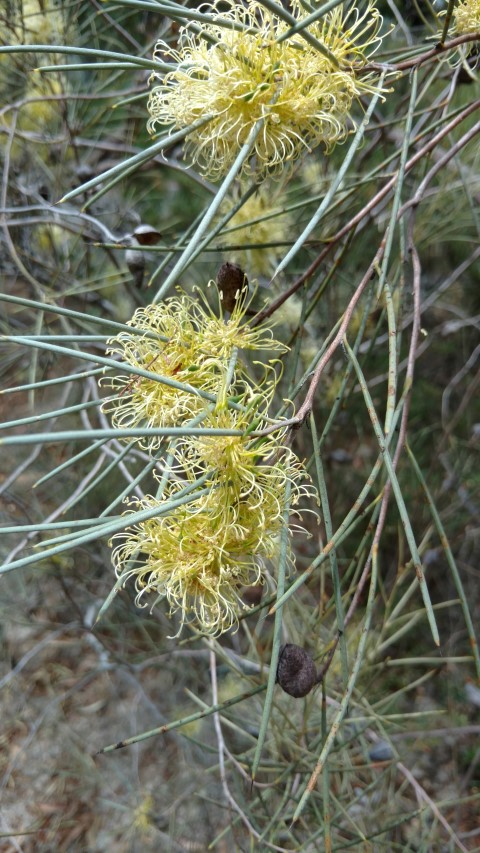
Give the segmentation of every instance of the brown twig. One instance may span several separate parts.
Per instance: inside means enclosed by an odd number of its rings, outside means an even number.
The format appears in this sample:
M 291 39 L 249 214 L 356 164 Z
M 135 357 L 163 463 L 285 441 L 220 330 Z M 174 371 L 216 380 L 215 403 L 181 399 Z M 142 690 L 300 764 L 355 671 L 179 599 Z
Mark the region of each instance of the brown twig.
M 405 71 L 421 65 L 430 60 L 437 59 L 443 54 L 456 48 L 464 44 L 480 40 L 480 31 L 476 32 L 470 33 L 459 36 L 447 42 L 438 42 L 433 48 L 426 52 L 410 59 L 394 64 L 371 63 L 363 67 L 362 72 L 377 71 L 382 71 L 386 69 L 389 71 Z

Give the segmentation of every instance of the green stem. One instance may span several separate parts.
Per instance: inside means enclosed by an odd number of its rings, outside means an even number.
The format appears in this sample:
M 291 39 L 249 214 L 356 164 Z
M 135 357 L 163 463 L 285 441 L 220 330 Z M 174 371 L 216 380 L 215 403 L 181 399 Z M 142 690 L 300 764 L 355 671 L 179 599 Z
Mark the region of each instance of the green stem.
M 438 647 L 440 643 L 437 625 L 423 571 L 420 557 L 405 503 L 388 448 L 387 440 L 382 430 L 364 377 L 357 359 L 345 338 L 344 340 L 345 349 L 352 362 L 360 384 L 368 411 L 395 497 L 409 547 L 417 578 L 423 599 L 434 642 Z
M 283 615 L 281 606 L 276 611 L 273 632 L 272 651 L 265 700 L 251 772 L 252 783 L 254 781 L 260 763 L 262 751 L 266 736 L 273 702 L 273 697 L 275 689 L 281 640 Z M 281 533 L 281 539 L 277 586 L 277 599 L 281 598 L 284 594 L 289 532 L 288 525 L 290 498 L 290 483 L 288 480 L 285 498 L 284 523 Z

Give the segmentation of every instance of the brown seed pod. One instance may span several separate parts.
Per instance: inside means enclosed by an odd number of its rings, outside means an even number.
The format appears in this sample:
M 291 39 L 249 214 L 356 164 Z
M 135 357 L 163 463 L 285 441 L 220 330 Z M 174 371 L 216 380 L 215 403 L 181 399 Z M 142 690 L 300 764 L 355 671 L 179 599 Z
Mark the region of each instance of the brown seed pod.
M 298 698 L 306 696 L 311 690 L 317 682 L 317 673 L 314 661 L 309 653 L 304 649 L 294 644 L 288 643 L 281 647 L 278 664 L 276 680 L 284 691 L 293 697 Z
M 246 299 L 248 292 L 248 279 L 246 275 L 239 265 L 229 262 L 225 262 L 220 267 L 217 274 L 217 283 L 221 296 L 223 309 L 231 313 L 234 309 L 237 303 L 242 304 Z

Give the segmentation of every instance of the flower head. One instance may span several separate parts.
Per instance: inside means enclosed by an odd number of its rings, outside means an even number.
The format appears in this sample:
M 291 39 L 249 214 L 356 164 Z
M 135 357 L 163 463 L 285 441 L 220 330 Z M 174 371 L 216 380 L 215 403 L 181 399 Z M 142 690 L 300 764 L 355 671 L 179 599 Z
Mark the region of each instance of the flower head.
M 56 3 L 51 0 L 22 0 L 17 9 L 14 3 L 11 10 L 13 15 L 8 22 L 9 28 L 13 31 L 16 43 L 57 44 L 61 42 L 65 32 L 65 23 L 61 12 Z
M 273 556 L 273 540 L 271 535 L 267 544 L 259 526 L 253 524 L 251 515 L 249 527 L 242 527 L 240 522 L 225 525 L 220 521 L 216 511 L 219 496 L 212 491 L 208 496 L 166 515 L 160 514 L 162 507 L 155 498 L 149 497 L 135 504 L 137 508 L 159 507 L 159 515 L 131 527 L 118 536 L 122 541 L 114 550 L 112 556 L 117 575 L 125 582 L 131 577 L 135 577 L 136 601 L 137 606 L 148 606 L 144 598 L 154 596 L 152 605 L 165 597 L 172 613 L 180 611 L 182 624 L 194 621 L 207 633 L 218 634 L 228 630 L 237 622 L 239 611 L 246 608 L 241 599 L 242 587 L 258 584 L 261 580 L 263 564 L 260 553 L 268 551 L 268 556 Z
M 233 244 L 241 247 L 231 251 L 236 261 L 251 274 L 269 276 L 274 272 L 282 249 L 274 245 L 286 242 L 291 238 L 292 219 L 289 215 L 273 208 L 270 188 L 266 190 L 263 185 L 242 206 L 232 217 L 220 237 L 222 244 Z M 222 208 L 222 213 L 227 211 Z
M 455 31 L 458 35 L 462 35 L 476 32 L 480 32 L 480 0 L 461 0 L 456 5 L 454 12 L 454 23 Z
M 458 36 L 464 36 L 474 33 L 480 32 L 480 0 L 458 0 L 454 7 L 452 19 L 451 34 Z M 467 72 L 473 77 L 473 72 L 479 61 L 480 57 L 479 49 L 477 41 L 471 41 L 458 45 L 453 54 L 449 58 L 449 63 L 454 67 L 462 64 Z M 439 18 L 445 15 L 446 11 L 439 12 Z
M 257 384 L 237 358 L 238 347 L 286 351 L 284 346 L 273 339 L 269 325 L 251 329 L 244 323 L 247 300 L 235 300 L 228 321 L 216 314 L 206 302 L 181 294 L 162 303 L 138 309 L 131 321 L 132 332 L 123 332 L 109 342 L 109 352 L 119 355 L 126 364 L 156 373 L 151 377 L 129 375 L 107 379 L 117 393 L 105 403 L 115 426 L 179 424 L 199 413 L 203 434 L 190 435 L 188 430 L 169 447 L 172 461 L 162 475 L 162 499 L 150 496 L 129 501 L 131 522 L 122 533 L 116 534 L 112 559 L 121 584 L 134 577 L 139 607 L 165 599 L 173 612 L 180 612 L 182 625 L 192 621 L 208 634 L 220 634 L 236 624 L 244 604 L 241 591 L 262 581 L 265 560 L 276 557 L 281 534 L 301 527 L 289 523 L 290 512 L 300 518 L 299 498 L 316 496 L 305 469 L 290 449 L 282 444 L 285 431 L 281 422 L 275 431 L 262 436 L 280 373 L 273 361 L 263 364 L 262 378 Z M 156 449 L 160 442 L 154 435 L 144 445 L 150 450 Z M 226 435 L 213 434 L 222 429 Z
M 265 322 L 252 328 L 245 320 L 246 313 L 250 306 L 253 296 L 245 299 L 237 299 L 228 321 L 222 317 L 222 301 L 221 296 L 215 284 L 215 289 L 218 295 L 217 310 L 213 310 L 206 300 L 202 291 L 197 289 L 199 299 L 190 299 L 192 316 L 194 320 L 202 330 L 204 348 L 215 353 L 219 358 L 229 358 L 234 348 L 242 350 L 265 350 L 283 353 L 288 352 L 288 347 L 274 338 L 271 323 Z
M 101 381 L 115 392 L 103 405 L 103 411 L 111 414 L 113 425 L 118 428 L 149 427 L 158 428 L 185 423 L 207 408 L 208 400 L 215 402 L 217 395 L 225 391 L 225 376 L 233 348 L 252 349 L 265 349 L 285 351 L 286 347 L 274 340 L 269 324 L 252 329 L 244 321 L 245 306 L 237 305 L 228 320 L 216 314 L 207 304 L 182 293 L 159 304 L 153 304 L 137 310 L 128 324 L 132 326 L 132 332 L 122 332 L 108 342 L 108 353 L 119 357 L 124 364 L 153 373 L 152 378 L 129 374 L 104 377 Z M 158 448 L 162 439 L 156 435 L 139 441 L 141 445 L 151 450 Z M 240 363 L 237 373 L 242 371 Z
M 246 390 L 237 409 L 219 406 L 208 413 L 206 426 L 242 430 L 244 435 L 228 436 L 209 435 L 187 436 L 172 449 L 182 478 L 168 480 L 161 501 L 152 497 L 129 502 L 136 509 L 159 509 L 153 517 L 133 524 L 113 538 L 120 541 L 112 553 L 117 575 L 124 582 L 133 577 L 135 581 L 137 605 L 147 606 L 147 600 L 167 599 L 171 612 L 181 612 L 181 625 L 192 620 L 207 633 L 220 634 L 236 624 L 239 612 L 247 608 L 241 597 L 243 587 L 256 586 L 262 579 L 264 561 L 277 555 L 282 530 L 304 530 L 286 517 L 292 513 L 301 519 L 298 505 L 301 498 L 317 496 L 305 470 L 291 450 L 280 443 L 283 432 L 261 436 L 251 436 L 252 428 L 262 428 L 273 392 L 273 385 L 262 395 Z M 191 489 L 192 501 L 179 506 L 175 501 L 186 489 Z M 200 475 L 207 491 L 196 498 L 194 489 Z
M 179 48 L 175 49 L 162 41 L 157 42 L 154 56 L 172 59 L 176 67 L 162 78 L 155 72 L 151 77 L 162 81 L 151 90 L 148 107 L 150 114 L 149 131 L 154 132 L 157 124 L 185 128 L 202 117 L 211 117 L 206 123 L 186 136 L 187 151 L 206 175 L 217 179 L 227 172 L 255 124 L 262 118 L 263 126 L 255 141 L 251 160 L 243 165 L 244 173 L 268 170 L 278 174 L 286 163 L 295 161 L 301 154 L 321 144 L 328 150 L 347 137 L 352 102 L 364 92 L 377 91 L 370 75 L 358 76 L 357 71 L 379 41 L 378 33 L 381 18 L 372 2 L 368 2 L 366 12 L 361 16 L 354 8 L 344 16 L 339 6 L 306 31 L 323 44 L 325 53 L 298 35 L 279 41 L 289 28 L 289 24 L 255 0 L 250 0 L 246 6 L 230 1 L 230 9 L 219 11 L 215 2 L 202 8 L 212 13 L 212 23 L 203 23 L 201 35 L 189 25 L 181 28 Z M 305 12 L 299 2 L 294 3 L 294 15 L 300 21 Z M 214 20 L 220 16 L 227 26 L 220 25 Z
M 232 520 L 243 524 L 253 511 L 259 529 L 273 531 L 275 537 L 284 523 L 284 515 L 286 504 L 287 483 L 291 484 L 289 504 L 293 513 L 302 497 L 315 495 L 305 470 L 291 449 L 281 443 L 287 430 L 281 428 L 264 436 L 251 436 L 253 431 L 260 431 L 268 424 L 267 411 L 271 402 L 275 385 L 273 381 L 264 383 L 261 388 L 249 388 L 241 397 L 238 408 L 217 407 L 206 415 L 202 425 L 238 431 L 237 435 L 208 435 L 192 436 L 179 447 L 177 458 L 187 476 L 194 480 L 200 471 L 208 472 L 206 481 L 214 491 L 223 490 L 217 502 L 217 514 L 226 527 Z
M 306 472 L 290 450 L 276 445 L 273 439 L 262 440 L 239 437 L 239 441 L 207 436 L 198 441 L 188 438 L 176 456 L 187 478 L 207 469 L 210 488 L 207 494 L 169 511 L 167 505 L 178 496 L 183 481 L 169 481 L 163 501 L 150 496 L 129 502 L 133 510 L 159 508 L 154 517 L 132 525 L 113 539 L 121 541 L 114 549 L 112 556 L 117 575 L 124 583 L 130 578 L 135 578 L 136 604 L 144 607 L 153 596 L 152 608 L 159 599 L 167 599 L 171 613 L 181 612 L 181 625 L 193 621 L 204 631 L 213 634 L 222 633 L 236 624 L 240 611 L 248 609 L 241 596 L 244 587 L 254 586 L 261 582 L 265 560 L 277 556 L 280 531 L 292 528 L 285 516 L 287 505 L 287 481 L 292 485 L 291 505 L 296 506 L 302 495 L 311 495 L 315 492 L 308 482 Z M 229 423 L 237 422 L 229 409 L 223 411 Z M 220 418 L 216 425 L 227 422 Z

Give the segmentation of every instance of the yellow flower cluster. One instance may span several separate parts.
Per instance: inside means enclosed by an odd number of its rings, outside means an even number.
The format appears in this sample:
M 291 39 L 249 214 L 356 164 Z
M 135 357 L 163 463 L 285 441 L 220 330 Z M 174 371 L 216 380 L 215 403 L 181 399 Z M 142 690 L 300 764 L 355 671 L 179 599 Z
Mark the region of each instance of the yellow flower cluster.
M 182 623 L 194 620 L 207 633 L 221 633 L 235 624 L 241 604 L 241 587 L 259 583 L 262 566 L 258 559 L 258 543 L 247 539 L 252 527 L 243 531 L 239 524 L 225 527 L 214 518 L 219 495 L 211 493 L 209 497 L 161 516 L 161 506 L 155 498 L 149 497 L 138 503 L 135 508 L 148 508 L 158 505 L 159 514 L 153 518 L 127 529 L 122 543 L 113 550 L 113 560 L 117 574 L 124 582 L 134 576 L 137 594 L 136 605 L 143 606 L 145 595 L 156 594 L 152 606 L 159 600 L 166 598 L 172 612 L 181 611 Z
M 53 47 L 57 44 L 68 44 L 68 12 L 61 9 L 55 0 L 17 0 L 7 4 L 7 10 L 0 17 L 0 45 L 40 44 L 53 46 L 51 54 L 30 52 L 27 60 L 20 59 L 13 53 L 0 54 L 0 100 L 3 122 L 10 126 L 17 110 L 16 131 L 21 133 L 14 139 L 11 149 L 11 158 L 17 167 L 21 168 L 20 160 L 31 162 L 35 152 L 39 154 L 44 168 L 50 149 L 45 139 L 45 133 L 54 134 L 59 128 L 62 118 L 62 102 L 59 96 L 67 97 L 66 84 L 59 72 L 44 74 L 39 73 L 31 74 L 26 69 L 39 65 L 58 64 L 60 58 Z M 29 133 L 28 145 L 22 138 L 23 133 Z M 18 56 L 25 57 L 25 53 Z
M 66 29 L 64 17 L 58 5 L 50 0 L 23 0 L 18 4 L 12 4 L 11 14 L 8 19 L 7 26 L 13 36 L 15 43 L 36 44 L 56 44 L 61 43 Z
M 231 244 L 237 247 L 231 253 L 241 267 L 247 269 L 257 276 L 262 275 L 268 277 L 274 272 L 282 252 L 281 244 L 287 242 L 291 237 L 292 218 L 286 213 L 273 209 L 271 187 L 261 186 L 242 206 L 232 217 L 220 236 L 221 245 Z M 221 212 L 226 213 L 229 208 L 225 205 Z
M 224 383 L 228 362 L 234 349 L 265 349 L 281 351 L 285 348 L 273 339 L 271 328 L 267 324 L 253 330 L 245 323 L 244 308 L 240 309 L 239 300 L 229 319 L 225 320 L 209 308 L 208 304 L 182 293 L 159 304 L 153 304 L 137 310 L 128 324 L 132 326 L 132 332 L 123 332 L 108 342 L 108 354 L 118 356 L 123 364 L 152 373 L 150 377 L 137 376 L 132 373 L 105 378 L 101 384 L 111 387 L 114 393 L 104 404 L 103 410 L 111 414 L 113 425 L 118 428 L 179 426 L 205 411 L 209 402 L 215 401 Z M 141 445 L 151 452 L 160 446 L 161 438 L 152 436 L 138 441 Z M 237 376 L 243 371 L 240 363 Z
M 246 300 L 238 301 L 229 319 L 218 316 L 204 304 L 182 293 L 161 304 L 139 309 L 131 320 L 132 332 L 122 333 L 110 342 L 110 353 L 118 356 L 126 366 L 148 368 L 153 378 L 126 375 L 107 380 L 117 393 L 107 401 L 104 408 L 112 413 L 114 426 L 185 424 L 185 434 L 169 447 L 172 461 L 169 480 L 163 474 L 161 499 L 150 495 L 129 501 L 128 516 L 149 509 L 157 510 L 152 517 L 132 523 L 114 537 L 113 564 L 121 583 L 134 578 L 138 607 L 166 599 L 172 613 L 180 612 L 180 628 L 190 621 L 208 634 L 219 634 L 236 625 L 240 611 L 249 609 L 242 599 L 243 588 L 262 582 L 265 560 L 276 557 L 281 531 L 293 529 L 287 518 L 287 495 L 290 491 L 288 511 L 299 517 L 298 501 L 315 494 L 305 471 L 295 454 L 281 442 L 286 430 L 258 436 L 269 421 L 268 415 L 278 379 L 274 363 L 267 363 L 260 383 L 253 380 L 246 365 L 234 360 L 237 348 L 264 349 L 280 352 L 287 348 L 273 339 L 269 324 L 252 329 L 245 323 Z M 189 435 L 189 423 L 194 417 L 205 432 Z M 154 436 L 143 444 L 151 452 L 159 448 L 160 440 Z M 226 431 L 226 435 L 213 434 L 213 429 Z
M 458 35 L 462 35 L 476 32 L 480 32 L 480 0 L 461 0 L 457 4 L 454 11 L 454 23 L 455 31 Z
M 243 173 L 280 173 L 286 165 L 322 143 L 327 152 L 345 138 L 352 124 L 351 111 L 353 102 L 363 93 L 378 91 L 375 74 L 358 74 L 380 42 L 379 31 L 382 19 L 371 0 L 362 15 L 354 7 L 344 15 L 342 4 L 300 33 L 287 37 L 290 23 L 255 0 L 245 4 L 220 0 L 202 7 L 212 22 L 202 23 L 202 30 L 189 24 L 181 28 L 178 50 L 161 40 L 157 43 L 153 57 L 162 61 L 171 60 L 175 68 L 164 76 L 154 72 L 151 79 L 162 81 L 151 90 L 148 106 L 150 117 L 147 127 L 152 134 L 158 125 L 169 125 L 174 129 L 186 128 L 203 117 L 209 120 L 186 136 L 186 152 L 205 174 L 216 180 L 225 175 L 257 122 L 261 120 L 263 125 L 255 140 L 252 155 L 243 166 Z M 294 21 L 299 24 L 305 16 L 304 6 L 296 0 L 293 4 Z
M 467 36 L 471 34 L 480 33 L 480 0 L 458 0 L 454 8 L 452 18 L 450 35 L 455 36 Z M 479 47 L 479 42 L 470 40 L 463 44 L 459 44 L 453 54 L 449 56 L 448 60 L 451 66 L 455 67 L 462 64 L 469 75 L 474 77 L 475 68 L 478 66 L 480 54 Z M 445 10 L 439 13 L 439 19 L 445 16 L 446 12 Z

